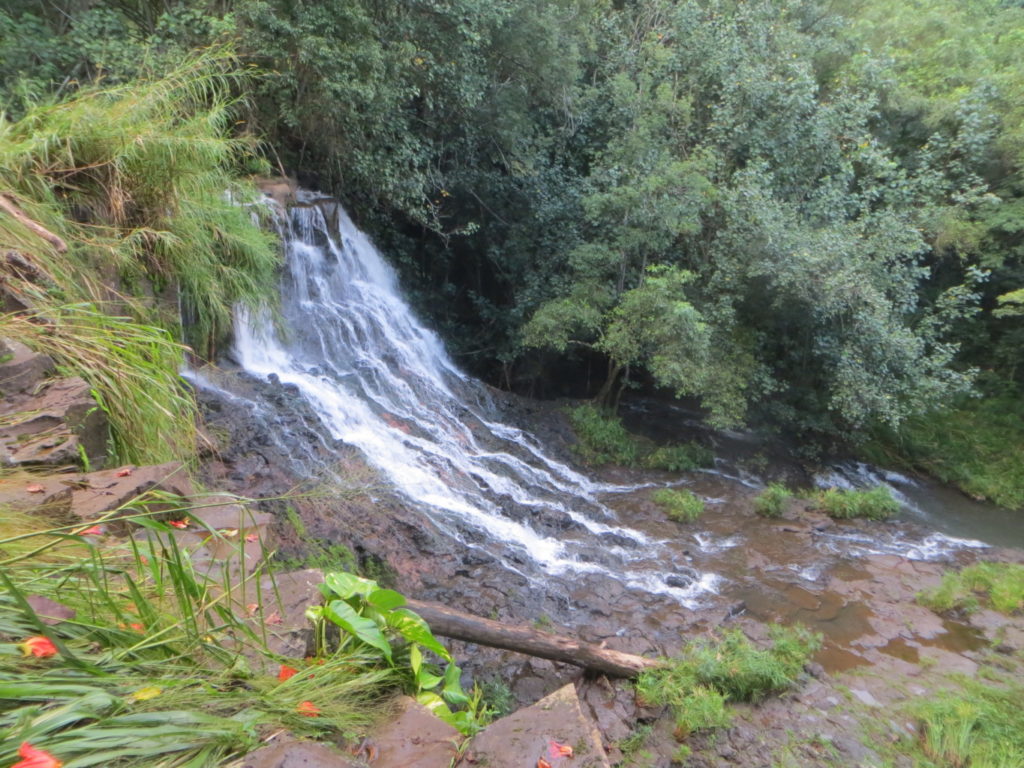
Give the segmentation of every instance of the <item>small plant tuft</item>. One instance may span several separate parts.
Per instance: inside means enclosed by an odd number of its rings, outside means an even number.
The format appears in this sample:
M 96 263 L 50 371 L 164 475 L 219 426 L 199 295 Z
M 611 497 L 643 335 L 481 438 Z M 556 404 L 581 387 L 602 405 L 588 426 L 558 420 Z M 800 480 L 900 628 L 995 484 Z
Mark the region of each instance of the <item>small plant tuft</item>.
M 1024 610 L 1024 565 L 1006 563 L 980 562 L 958 571 L 946 571 L 939 587 L 917 593 L 917 602 L 939 613 L 958 611 L 969 613 L 976 611 L 983 605 L 991 605 L 995 610 L 1008 614 Z
M 900 506 L 886 486 L 879 486 L 865 491 L 830 488 L 813 496 L 814 504 L 832 518 L 839 519 L 867 518 L 874 520 L 886 520 L 898 513 Z
M 754 501 L 754 507 L 757 514 L 769 518 L 776 518 L 781 517 L 786 505 L 793 495 L 785 486 L 779 483 L 771 483 L 757 495 Z
M 613 463 L 631 467 L 637 462 L 638 448 L 636 440 L 625 428 L 617 416 L 592 404 L 584 404 L 568 410 L 569 420 L 578 437 L 579 441 L 574 448 L 586 464 L 598 464 Z
M 667 488 L 662 488 L 652 493 L 652 500 L 662 508 L 670 519 L 677 522 L 692 522 L 696 520 L 703 514 L 705 507 L 704 500 L 689 490 L 679 490 Z
M 643 461 L 644 466 L 651 469 L 657 469 L 672 472 L 683 472 L 714 465 L 714 455 L 710 450 L 694 442 L 689 443 L 663 446 L 656 448 L 645 457 Z

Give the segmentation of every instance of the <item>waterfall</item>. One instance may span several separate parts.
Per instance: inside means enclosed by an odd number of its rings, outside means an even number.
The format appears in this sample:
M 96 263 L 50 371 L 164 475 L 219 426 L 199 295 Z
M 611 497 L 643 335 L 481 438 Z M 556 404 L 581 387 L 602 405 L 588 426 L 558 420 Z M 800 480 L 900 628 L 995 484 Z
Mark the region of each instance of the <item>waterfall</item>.
M 257 378 L 275 377 L 309 403 L 333 438 L 356 447 L 402 496 L 426 513 L 440 529 L 470 548 L 484 548 L 529 580 L 595 574 L 611 577 L 627 587 L 669 596 L 686 605 L 716 586 L 716 576 L 676 566 L 663 543 L 621 524 L 599 497 L 626 489 L 597 483 L 548 455 L 531 435 L 497 419 L 486 386 L 463 373 L 449 358 L 438 336 L 418 321 L 400 294 L 395 272 L 336 202 L 306 192 L 280 222 L 285 255 L 280 318 L 242 312 L 236 324 L 235 358 L 244 370 Z

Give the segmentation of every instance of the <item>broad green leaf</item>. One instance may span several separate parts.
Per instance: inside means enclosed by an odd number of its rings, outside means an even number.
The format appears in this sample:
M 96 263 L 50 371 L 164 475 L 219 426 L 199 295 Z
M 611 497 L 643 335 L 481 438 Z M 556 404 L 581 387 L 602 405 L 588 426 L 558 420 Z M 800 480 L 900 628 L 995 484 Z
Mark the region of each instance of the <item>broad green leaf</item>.
M 366 595 L 366 601 L 382 611 L 389 611 L 402 606 L 406 604 L 406 598 L 395 590 L 381 588 L 373 591 Z
M 451 654 L 435 637 L 424 620 L 413 612 L 407 609 L 399 608 L 391 612 L 387 618 L 388 626 L 392 627 L 404 638 L 411 643 L 418 643 L 447 661 L 451 661 Z
M 452 704 L 465 705 L 469 703 L 469 699 L 463 690 L 460 682 L 461 670 L 455 663 L 449 663 L 445 671 L 443 679 L 444 683 L 443 688 L 441 693 L 445 700 Z
M 324 612 L 326 617 L 351 634 L 369 645 L 380 650 L 389 664 L 392 663 L 391 647 L 380 628 L 375 622 L 360 615 L 347 603 L 342 600 L 334 600 L 327 605 Z
M 345 572 L 332 572 L 325 575 L 324 582 L 329 589 L 338 597 L 342 599 L 348 599 L 358 594 L 366 595 L 378 589 L 376 582 Z

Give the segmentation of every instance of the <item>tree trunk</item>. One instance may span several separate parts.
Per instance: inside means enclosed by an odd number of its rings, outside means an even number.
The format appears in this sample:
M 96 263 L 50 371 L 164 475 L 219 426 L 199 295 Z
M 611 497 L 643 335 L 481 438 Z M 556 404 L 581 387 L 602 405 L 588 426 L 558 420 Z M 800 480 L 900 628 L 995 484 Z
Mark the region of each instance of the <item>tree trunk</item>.
M 409 599 L 406 606 L 421 616 L 435 634 L 491 647 L 500 648 L 551 660 L 564 662 L 615 677 L 635 678 L 641 671 L 659 665 L 656 660 L 613 650 L 525 627 L 507 625 L 461 612 L 439 604 Z
M 603 408 L 610 408 L 613 404 L 613 398 L 614 386 L 623 367 L 610 358 L 609 360 L 608 373 L 605 381 L 602 385 L 594 400 L 596 404 Z
M 21 223 L 29 230 L 49 243 L 61 254 L 69 249 L 63 239 L 48 230 L 40 224 L 30 218 L 10 199 L 0 194 L 0 209 L 6 212 L 13 218 Z

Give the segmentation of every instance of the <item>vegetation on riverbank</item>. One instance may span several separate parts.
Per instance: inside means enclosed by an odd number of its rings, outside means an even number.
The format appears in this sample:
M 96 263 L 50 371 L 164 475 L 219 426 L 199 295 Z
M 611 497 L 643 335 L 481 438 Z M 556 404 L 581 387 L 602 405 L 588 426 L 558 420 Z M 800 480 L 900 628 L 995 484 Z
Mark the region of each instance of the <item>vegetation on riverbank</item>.
M 996 610 L 1006 614 L 1024 610 L 1024 565 L 1009 563 L 979 562 L 957 571 L 947 571 L 938 587 L 920 592 L 917 597 L 919 603 L 939 613 L 954 611 L 973 612 L 984 606 L 990 606 Z
M 14 337 L 53 357 L 64 373 L 83 377 L 110 418 L 116 460 L 141 463 L 193 457 L 197 411 L 177 372 L 190 350 L 210 356 L 229 332 L 235 305 L 273 305 L 278 254 L 273 237 L 253 222 L 253 209 L 243 206 L 255 196 L 240 180 L 239 172 L 255 159 L 252 140 L 231 134 L 238 106 L 231 92 L 247 80 L 230 52 L 212 51 L 184 60 L 163 77 L 120 85 L 85 87 L 58 99 L 31 102 L 18 120 L 0 118 L 0 195 L 23 216 L 0 215 L 0 245 L 15 254 L 6 260 L 4 288 L 8 300 L 23 304 L 25 311 L 0 316 L 0 335 Z
M 864 454 L 870 461 L 921 470 L 945 482 L 955 485 L 970 495 L 1013 509 L 1024 509 L 1024 399 L 1016 389 L 1010 392 L 961 401 L 951 408 L 930 412 L 909 418 L 897 432 L 884 431 L 864 447 Z
M 662 488 L 655 491 L 652 495 L 652 500 L 662 508 L 670 519 L 677 522 L 692 522 L 696 520 L 704 513 L 705 503 L 703 499 L 687 489 Z
M 715 638 L 700 638 L 689 643 L 680 654 L 659 667 L 642 672 L 636 683 L 637 695 L 645 705 L 669 706 L 675 719 L 676 737 L 682 743 L 691 733 L 728 726 L 732 719 L 726 705 L 730 701 L 757 701 L 769 695 L 779 693 L 795 685 L 811 655 L 821 647 L 822 637 L 798 626 L 769 625 L 769 633 L 772 643 L 768 649 L 759 649 L 739 630 L 727 630 Z M 681 757 L 688 753 L 684 746 Z

